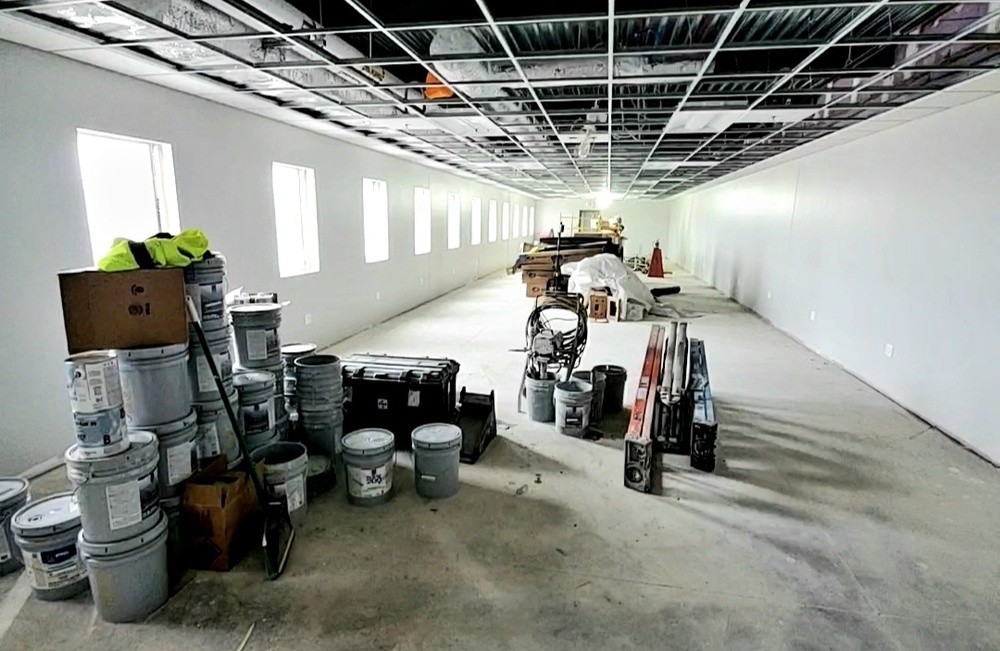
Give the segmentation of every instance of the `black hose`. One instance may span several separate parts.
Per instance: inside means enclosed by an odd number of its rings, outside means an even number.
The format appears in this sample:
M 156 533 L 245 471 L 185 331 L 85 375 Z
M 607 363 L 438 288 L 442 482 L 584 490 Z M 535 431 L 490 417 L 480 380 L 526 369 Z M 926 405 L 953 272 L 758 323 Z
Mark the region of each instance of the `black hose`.
M 587 342 L 588 332 L 588 315 L 583 303 L 581 295 L 573 294 L 552 293 L 546 294 L 528 317 L 525 328 L 526 346 L 530 351 L 534 335 L 545 329 L 551 330 L 558 336 L 560 353 L 555 360 L 563 367 L 568 369 L 567 377 L 579 363 Z M 559 320 L 554 315 L 545 313 L 556 310 L 568 311 L 575 314 L 577 323 L 572 330 L 561 331 L 548 326 L 554 320 Z

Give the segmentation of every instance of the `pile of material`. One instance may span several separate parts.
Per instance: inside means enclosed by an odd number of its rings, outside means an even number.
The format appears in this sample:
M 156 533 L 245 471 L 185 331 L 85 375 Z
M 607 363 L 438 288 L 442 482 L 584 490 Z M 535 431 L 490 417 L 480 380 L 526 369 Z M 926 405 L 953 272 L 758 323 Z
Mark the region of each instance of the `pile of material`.
M 607 253 L 618 255 L 621 247 L 608 239 L 580 238 L 542 238 L 540 245 L 520 255 L 512 267 L 512 271 L 522 270 L 522 280 L 526 286 L 526 296 L 535 297 L 544 293 L 546 284 L 566 263 L 577 262 L 598 255 Z

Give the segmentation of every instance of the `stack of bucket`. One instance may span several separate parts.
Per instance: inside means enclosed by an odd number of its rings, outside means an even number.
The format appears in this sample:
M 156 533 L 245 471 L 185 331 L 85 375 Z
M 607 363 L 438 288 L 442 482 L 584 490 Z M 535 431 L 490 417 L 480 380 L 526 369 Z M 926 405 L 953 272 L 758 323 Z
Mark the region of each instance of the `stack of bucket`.
M 295 360 L 313 354 L 318 350 L 316 344 L 310 343 L 294 343 L 281 346 L 281 352 L 283 379 L 283 392 L 286 409 L 289 413 L 292 420 L 297 422 L 296 373 Z
M 306 355 L 295 360 L 295 399 L 298 411 L 299 432 L 310 453 L 331 458 L 342 453 L 344 395 L 340 359 L 332 355 Z
M 237 402 L 237 395 L 233 385 L 233 356 L 231 348 L 232 331 L 225 306 L 225 258 L 214 251 L 211 256 L 188 266 L 184 271 L 188 294 L 194 300 L 207 341 L 227 395 L 234 406 Z M 197 456 L 202 466 L 208 460 L 221 454 L 226 456 L 229 468 L 237 467 L 242 458 L 238 442 L 207 361 L 192 326 L 189 338 L 191 345 L 188 372 L 193 393 L 197 427 Z
M 233 369 L 237 376 L 252 373 L 267 373 L 271 375 L 270 394 L 273 429 L 278 439 L 286 439 L 289 420 L 283 393 L 283 370 L 279 332 L 282 306 L 278 303 L 252 303 L 233 306 L 230 311 L 238 363 Z M 241 394 L 240 410 L 258 411 L 259 403 L 243 403 Z M 251 397 L 258 398 L 257 393 L 251 392 Z
M 43 599 L 65 599 L 82 590 L 82 574 L 87 576 L 100 617 L 110 622 L 133 621 L 146 616 L 165 602 L 168 595 L 166 542 L 167 519 L 159 507 L 160 492 L 175 492 L 178 484 L 193 472 L 194 438 L 197 434 L 191 407 L 186 345 L 75 355 L 66 360 L 67 380 L 78 440 L 65 454 L 68 477 L 76 491 L 27 505 L 12 518 L 11 527 L 28 567 L 34 593 Z M 117 413 L 124 407 L 124 419 L 134 427 L 147 426 L 160 431 L 164 441 L 163 447 L 154 433 L 113 427 L 96 436 L 93 423 L 105 422 L 106 418 L 86 418 L 80 414 Z

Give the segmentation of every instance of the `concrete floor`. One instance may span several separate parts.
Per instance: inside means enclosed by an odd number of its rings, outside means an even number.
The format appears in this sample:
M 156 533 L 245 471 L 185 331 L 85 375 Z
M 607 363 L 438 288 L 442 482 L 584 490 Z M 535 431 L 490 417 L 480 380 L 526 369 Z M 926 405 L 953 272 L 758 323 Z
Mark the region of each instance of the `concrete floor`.
M 1000 481 L 997 471 L 843 371 L 691 278 L 678 277 L 686 292 L 671 302 L 680 314 L 692 318 L 691 334 L 705 339 L 720 420 L 720 467 L 713 476 L 691 471 L 682 457 L 665 457 L 662 495 L 643 495 L 623 489 L 620 437 L 594 442 L 565 438 L 515 412 L 520 369 L 523 323 L 531 306 L 517 278 L 494 278 L 478 283 L 342 343 L 335 350 L 450 356 L 462 362 L 460 382 L 473 390 L 496 389 L 501 435 L 476 466 L 462 466 L 461 492 L 452 499 L 432 503 L 414 495 L 408 455 L 400 454 L 395 497 L 387 506 L 369 510 L 347 506 L 341 489 L 309 505 L 308 524 L 299 531 L 287 573 L 278 582 L 264 583 L 259 557 L 250 557 L 231 573 L 189 572 L 177 596 L 144 624 L 114 626 L 97 621 L 89 596 L 56 605 L 26 598 L 23 578 L 0 579 L 0 651 L 145 651 L 234 650 L 255 622 L 247 650 L 408 649 L 870 649 L 999 649 Z M 619 363 L 629 368 L 631 399 L 650 324 L 593 324 L 584 364 Z M 56 490 L 62 481 L 58 474 L 37 490 Z

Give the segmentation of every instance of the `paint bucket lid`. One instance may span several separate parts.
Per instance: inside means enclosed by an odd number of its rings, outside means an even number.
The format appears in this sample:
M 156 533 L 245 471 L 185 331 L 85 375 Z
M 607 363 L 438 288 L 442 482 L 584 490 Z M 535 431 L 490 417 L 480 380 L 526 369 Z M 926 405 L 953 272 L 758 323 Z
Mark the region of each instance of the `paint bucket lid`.
M 34 538 L 43 537 L 74 529 L 80 527 L 80 512 L 78 502 L 74 493 L 68 492 L 54 495 L 32 502 L 15 513 L 11 520 L 11 530 L 19 536 L 26 538 Z
M 167 537 L 168 517 L 160 510 L 157 523 L 149 530 L 137 536 L 116 542 L 106 543 L 93 543 L 85 539 L 81 530 L 77 542 L 79 550 L 89 556 L 100 558 L 125 555 L 134 552 L 147 545 L 156 543 L 158 539 Z
M 342 440 L 342 446 L 348 453 L 363 456 L 376 456 L 392 450 L 395 445 L 395 438 L 391 431 L 375 428 L 357 430 L 347 435 Z
M 185 354 L 188 347 L 188 343 L 183 343 L 164 346 L 158 346 L 129 349 L 122 349 L 117 351 L 119 356 L 125 360 L 138 361 L 155 360 Z
M 267 372 L 255 371 L 250 371 L 234 375 L 233 380 L 234 386 L 238 389 L 246 389 L 252 391 L 262 389 L 269 386 L 273 387 L 275 380 L 273 374 Z
M 117 356 L 114 351 L 106 350 L 100 351 L 90 351 L 71 355 L 64 359 L 66 363 L 97 363 L 111 361 L 115 360 Z
M 197 420 L 197 412 L 192 408 L 189 414 L 178 420 L 160 425 L 152 426 L 146 426 L 146 429 L 156 435 L 158 439 L 164 439 L 183 432 L 196 426 Z
M 413 430 L 411 437 L 413 446 L 423 449 L 432 450 L 448 449 L 460 446 L 462 441 L 462 430 L 458 426 L 445 423 L 432 423 L 420 426 Z
M 292 343 L 281 346 L 280 351 L 283 356 L 296 356 L 313 353 L 317 348 L 317 344 L 307 343 Z
M 29 482 L 22 478 L 0 478 L 0 510 L 11 504 L 16 503 L 22 499 L 27 493 L 29 489 Z
M 295 367 L 324 367 L 329 366 L 331 367 L 340 363 L 340 358 L 334 355 L 322 354 L 316 354 L 299 358 L 295 360 Z
M 121 453 L 112 456 L 100 458 L 88 458 L 82 453 L 79 445 L 73 445 L 65 452 L 65 460 L 70 468 L 83 472 L 86 477 L 92 478 L 114 476 L 135 467 L 140 467 L 152 461 L 156 462 L 159 457 L 159 447 L 157 438 L 153 433 L 142 431 L 130 431 L 128 436 L 130 443 L 129 449 Z
M 268 314 L 280 312 L 282 307 L 279 303 L 253 303 L 233 306 L 229 311 L 234 315 L 239 315 L 246 316 Z

